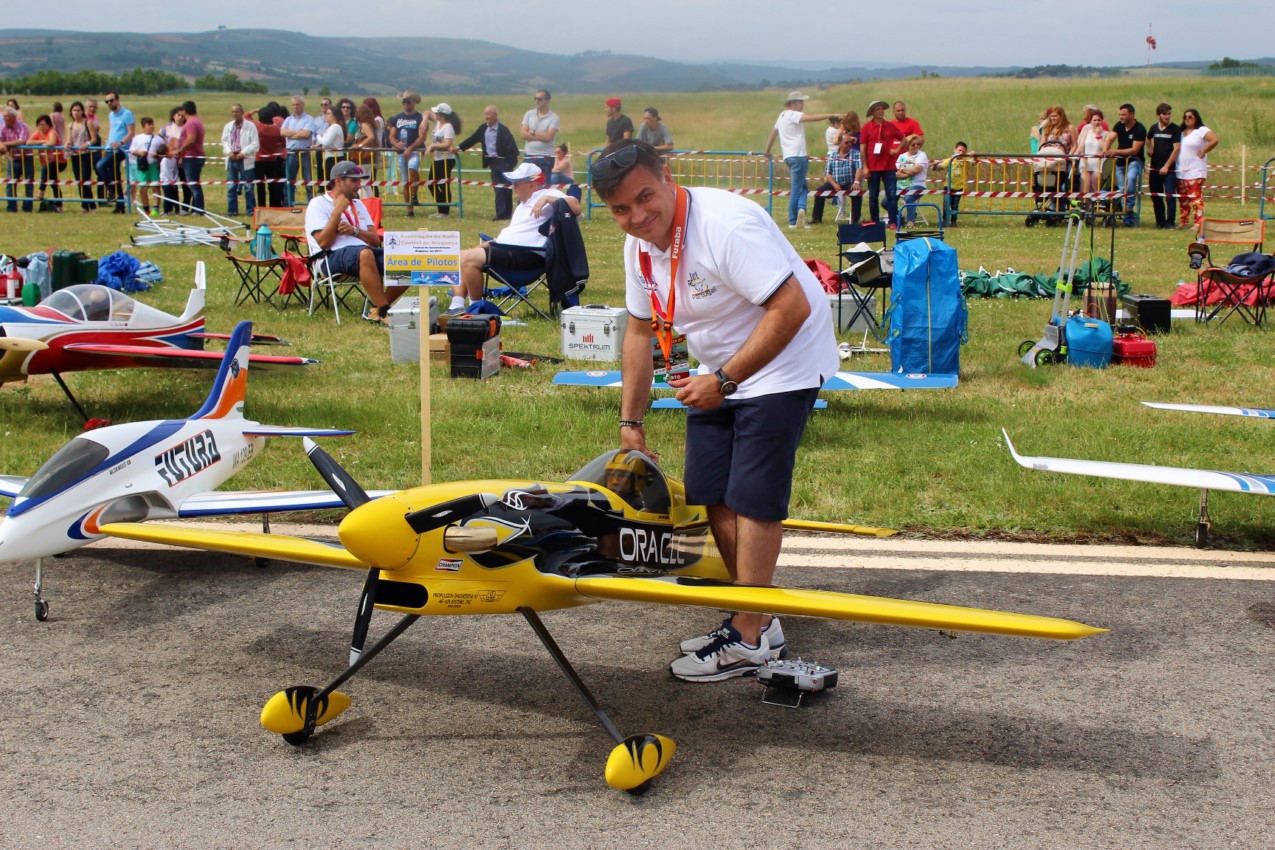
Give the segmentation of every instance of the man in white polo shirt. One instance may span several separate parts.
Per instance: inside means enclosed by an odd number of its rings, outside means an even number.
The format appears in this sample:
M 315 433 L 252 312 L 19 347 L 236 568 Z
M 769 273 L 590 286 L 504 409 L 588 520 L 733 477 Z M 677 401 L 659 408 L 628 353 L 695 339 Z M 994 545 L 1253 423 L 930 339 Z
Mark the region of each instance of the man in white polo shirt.
M 654 335 L 668 361 L 674 332 L 685 333 L 690 354 L 700 361 L 699 374 L 668 380 L 688 409 L 684 484 L 689 503 L 706 505 L 714 539 L 736 584 L 755 586 L 771 585 L 782 539 L 782 521 L 787 515 L 797 445 L 820 387 L 837 369 L 839 360 L 830 312 L 821 286 L 763 208 L 749 199 L 713 188 L 678 188 L 658 151 L 644 142 L 629 140 L 611 144 L 590 168 L 591 184 L 627 236 L 624 252 L 628 317 L 622 352 L 621 449 L 638 449 L 657 461 L 659 456 L 647 446 L 643 420 L 653 378 L 651 340 Z M 738 612 L 707 634 L 681 642 L 684 655 L 669 666 L 674 677 L 693 682 L 717 681 L 753 673 L 771 657 L 787 654 L 778 617 Z
M 312 256 L 326 250 L 329 267 L 334 274 L 357 276 L 372 305 L 363 318 L 388 327 L 388 312 L 391 304 L 405 291 L 407 287 L 384 288 L 384 265 L 382 243 L 371 218 L 359 197 L 362 182 L 367 176 L 357 164 L 344 160 L 331 169 L 327 191 L 313 198 L 306 207 L 305 231 Z
M 481 242 L 479 246 L 462 251 L 460 257 L 461 282 L 453 290 L 453 298 L 448 312 L 461 312 L 465 307 L 465 296 L 473 302 L 482 298 L 484 272 L 490 266 L 508 270 L 545 269 L 546 262 L 545 249 L 547 238 L 538 229 L 551 214 L 551 206 L 557 199 L 565 199 L 575 215 L 580 213 L 579 201 L 554 188 L 546 188 L 544 173 L 537 165 L 525 162 L 514 170 L 502 174 L 512 185 L 517 204 L 508 225 L 493 240 Z
M 804 227 L 808 195 L 807 175 L 809 164 L 804 123 L 829 120 L 835 114 L 805 114 L 803 110 L 808 97 L 798 91 L 791 91 L 787 100 L 770 133 L 765 148 L 765 153 L 768 157 L 776 139 L 780 140 L 781 152 L 791 177 L 791 189 L 788 214 L 789 229 L 797 228 L 799 221 Z

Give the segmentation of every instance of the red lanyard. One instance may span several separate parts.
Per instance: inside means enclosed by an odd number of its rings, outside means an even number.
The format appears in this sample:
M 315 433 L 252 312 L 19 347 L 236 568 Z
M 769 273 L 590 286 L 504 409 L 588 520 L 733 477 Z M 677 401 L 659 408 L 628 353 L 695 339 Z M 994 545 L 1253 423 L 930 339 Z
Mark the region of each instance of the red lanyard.
M 666 365 L 671 373 L 673 366 L 671 361 L 673 340 L 675 331 L 673 326 L 679 265 L 685 242 L 687 218 L 689 213 L 690 197 L 686 189 L 679 186 L 676 190 L 676 200 L 670 247 L 670 270 L 667 305 L 667 310 L 662 309 L 659 301 L 649 252 L 639 249 L 639 264 L 644 284 L 650 294 L 653 312 L 652 327 L 665 359 Z
M 358 218 L 354 207 L 354 203 L 352 200 L 349 206 L 343 211 L 342 215 L 356 231 L 359 229 L 358 224 Z

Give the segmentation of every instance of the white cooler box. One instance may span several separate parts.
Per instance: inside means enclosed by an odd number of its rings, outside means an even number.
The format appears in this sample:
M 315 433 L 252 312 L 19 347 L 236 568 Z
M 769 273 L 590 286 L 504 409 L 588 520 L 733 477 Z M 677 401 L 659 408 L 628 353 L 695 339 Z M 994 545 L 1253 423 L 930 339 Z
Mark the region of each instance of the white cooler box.
M 874 312 L 876 307 L 875 297 L 871 294 L 866 295 L 867 306 L 863 312 L 856 316 L 857 304 L 855 299 L 850 294 L 846 293 L 840 296 L 833 294 L 827 295 L 835 328 L 837 333 L 857 332 L 861 333 L 869 331 L 867 315 Z M 854 318 L 853 324 L 849 324 L 852 317 Z
M 562 354 L 567 358 L 602 361 L 620 361 L 624 334 L 627 326 L 628 314 L 626 308 L 614 308 L 603 305 L 588 305 L 569 308 L 561 312 L 560 319 L 562 334 Z
M 420 362 L 419 297 L 402 297 L 392 306 L 388 315 L 391 359 L 395 362 Z M 429 299 L 429 330 L 433 328 L 437 322 L 438 313 L 437 298 L 432 295 Z

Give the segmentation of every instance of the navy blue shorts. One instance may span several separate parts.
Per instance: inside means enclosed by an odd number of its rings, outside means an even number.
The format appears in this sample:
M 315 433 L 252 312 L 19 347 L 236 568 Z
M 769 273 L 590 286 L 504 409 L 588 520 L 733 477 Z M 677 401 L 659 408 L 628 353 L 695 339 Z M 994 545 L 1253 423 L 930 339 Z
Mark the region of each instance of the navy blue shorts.
M 363 250 L 372 250 L 376 260 L 377 268 L 383 278 L 384 270 L 383 250 L 361 246 L 350 245 L 333 251 L 328 256 L 328 264 L 334 274 L 358 277 L 360 273 L 359 267 L 360 255 Z
M 717 409 L 708 411 L 692 409 L 687 412 L 687 447 L 684 479 L 688 504 L 723 505 L 736 513 L 760 521 L 780 521 L 787 518 L 797 448 L 818 393 L 818 387 L 739 400 L 726 399 Z

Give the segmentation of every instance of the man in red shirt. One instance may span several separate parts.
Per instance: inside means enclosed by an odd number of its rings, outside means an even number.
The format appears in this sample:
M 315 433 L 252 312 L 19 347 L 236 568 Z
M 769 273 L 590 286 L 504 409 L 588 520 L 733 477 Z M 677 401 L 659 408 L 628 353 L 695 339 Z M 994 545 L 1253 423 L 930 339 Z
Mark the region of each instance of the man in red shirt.
M 899 129 L 905 139 L 910 135 L 916 135 L 924 137 L 924 132 L 919 122 L 907 115 L 906 104 L 902 101 L 895 101 L 892 106 L 894 118 L 891 123 Z
M 862 183 L 867 182 L 870 216 L 873 221 L 880 221 L 879 194 L 884 184 L 886 198 L 887 218 L 892 229 L 897 226 L 896 158 L 903 146 L 904 137 L 894 123 L 885 121 L 884 116 L 887 103 L 877 100 L 870 105 L 866 113 L 869 119 L 863 126 L 860 133 L 860 146 L 862 162 L 857 179 Z

